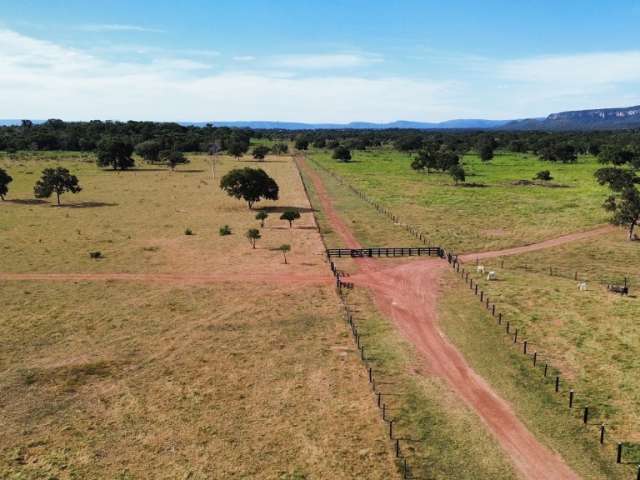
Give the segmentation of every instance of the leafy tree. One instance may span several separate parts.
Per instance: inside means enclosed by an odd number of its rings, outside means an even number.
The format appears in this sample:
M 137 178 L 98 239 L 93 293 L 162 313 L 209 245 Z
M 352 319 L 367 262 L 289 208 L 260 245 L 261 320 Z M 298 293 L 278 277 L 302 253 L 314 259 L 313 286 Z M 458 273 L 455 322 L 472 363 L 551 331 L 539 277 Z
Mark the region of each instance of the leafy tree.
M 609 196 L 603 205 L 604 208 L 612 213 L 611 223 L 615 225 L 627 226 L 628 230 L 628 236 L 629 240 L 634 240 L 634 230 L 636 226 L 640 224 L 640 191 L 635 187 L 625 187 L 619 194 Z
M 315 148 L 322 149 L 326 147 L 326 139 L 324 138 L 317 138 L 313 143 L 313 145 Z
M 626 163 L 632 163 L 636 155 L 635 152 L 630 149 L 616 146 L 607 145 L 599 152 L 598 159 L 600 163 L 606 164 L 610 163 L 617 166 L 623 165 Z
M 262 169 L 243 168 L 232 170 L 223 176 L 220 182 L 220 188 L 225 191 L 228 195 L 236 198 L 245 200 L 250 208 L 261 199 L 278 200 L 279 187 L 276 182 Z
M 0 168 L 0 197 L 4 202 L 5 197 L 8 193 L 8 185 L 14 180 L 4 169 Z
M 270 151 L 268 147 L 262 145 L 258 146 L 257 146 L 253 149 L 252 154 L 253 158 L 259 160 L 263 160 Z
M 261 237 L 260 231 L 257 229 L 250 229 L 246 232 L 245 236 L 249 241 L 254 249 L 255 249 L 256 243 Z
M 174 150 L 163 150 L 159 156 L 161 160 L 173 170 L 174 170 L 177 165 L 182 164 L 188 164 L 190 161 L 182 152 Z
M 97 163 L 99 167 L 106 167 L 110 166 L 115 170 L 119 169 L 124 170 L 134 166 L 134 161 L 131 156 L 133 152 L 133 147 L 129 141 L 117 138 L 109 137 L 100 141 L 97 146 Z
M 408 135 L 402 137 L 395 142 L 395 148 L 399 150 L 405 152 L 418 151 L 423 145 L 423 138 L 419 135 Z
M 615 192 L 620 192 L 626 188 L 633 187 L 639 180 L 635 173 L 631 170 L 622 168 L 611 167 L 599 168 L 595 173 L 595 176 L 598 182 L 602 185 L 606 184 Z
M 289 222 L 290 227 L 291 229 L 292 225 L 293 221 L 300 218 L 300 214 L 298 211 L 294 210 L 285 210 L 280 217 L 281 220 L 285 220 Z
M 538 172 L 534 178 L 536 180 L 549 181 L 553 179 L 549 170 L 544 170 L 539 172 Z
M 445 171 L 450 171 L 453 166 L 459 165 L 460 160 L 458 155 L 452 151 L 448 150 L 442 150 L 438 152 L 437 151 L 435 161 L 437 168 L 444 172 Z
M 477 143 L 476 147 L 478 151 L 480 157 L 482 161 L 490 161 L 494 155 L 494 151 L 497 147 L 497 143 L 493 135 L 485 135 L 480 137 Z
M 309 145 L 309 141 L 307 138 L 303 137 L 299 137 L 295 142 L 295 148 L 298 150 L 307 150 Z
M 603 207 L 613 215 L 610 220 L 612 224 L 628 226 L 629 231 L 629 239 L 634 240 L 634 230 L 640 221 L 640 193 L 638 186 L 640 179 L 635 170 L 636 155 L 619 155 L 620 150 L 605 148 L 602 153 L 604 160 L 619 166 L 599 168 L 595 173 L 596 180 L 602 185 L 607 184 L 613 193 L 605 200 Z M 622 168 L 625 163 L 629 163 L 631 168 Z
M 290 245 L 288 244 L 283 244 L 277 249 L 280 250 L 282 252 L 284 260 L 284 263 L 287 264 L 287 260 L 286 253 L 290 251 L 291 249 Z
M 152 163 L 158 162 L 162 148 L 162 144 L 156 140 L 148 140 L 137 144 L 134 149 L 136 153 L 142 157 L 146 161 Z
M 334 151 L 332 157 L 334 159 L 338 160 L 342 162 L 347 162 L 351 161 L 352 158 L 350 150 L 344 146 L 338 146 Z
M 494 151 L 490 144 L 484 143 L 486 144 L 481 145 L 479 149 L 479 155 L 481 160 L 485 162 L 491 160 L 494 156 Z
M 265 221 L 268 217 L 269 215 L 264 211 L 260 211 L 256 214 L 255 218 L 261 222 L 261 228 L 264 228 Z
M 248 146 L 243 143 L 239 141 L 234 141 L 228 145 L 227 150 L 228 154 L 232 156 L 238 160 L 248 151 Z
M 457 164 L 455 164 L 450 167 L 448 171 L 449 175 L 452 177 L 456 184 L 458 184 L 458 182 L 465 182 L 466 176 L 465 178 L 465 173 L 464 169 L 461 165 Z
M 577 153 L 574 146 L 566 143 L 559 144 L 551 144 L 538 151 L 538 153 L 541 159 L 547 161 L 567 163 L 573 163 L 577 161 Z
M 43 171 L 41 179 L 37 181 L 34 187 L 34 193 L 36 198 L 49 198 L 54 192 L 57 196 L 57 204 L 60 205 L 60 195 L 66 192 L 77 193 L 82 190 L 79 184 L 78 179 L 75 175 L 71 175 L 68 169 L 61 167 L 55 168 L 47 168 Z
M 288 145 L 285 143 L 274 143 L 271 149 L 274 155 L 280 155 L 288 153 Z
M 412 162 L 411 166 L 414 170 L 421 171 L 427 170 L 425 171 L 429 174 L 431 170 L 438 168 L 437 154 L 427 149 L 425 149 L 418 154 Z

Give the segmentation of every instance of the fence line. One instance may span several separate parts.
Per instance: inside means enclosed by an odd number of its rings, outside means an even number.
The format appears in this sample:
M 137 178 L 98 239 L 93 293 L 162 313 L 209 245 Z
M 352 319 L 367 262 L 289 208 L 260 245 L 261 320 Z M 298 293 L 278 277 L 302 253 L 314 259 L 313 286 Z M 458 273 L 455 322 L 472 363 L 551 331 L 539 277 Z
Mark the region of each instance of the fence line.
M 586 398 L 586 403 L 562 378 L 561 372 L 550 363 L 551 358 L 540 352 L 526 339 L 518 338 L 519 328 L 506 319 L 502 312 L 497 311 L 497 304 L 491 302 L 489 298 L 469 276 L 469 272 L 461 267 L 456 255 L 440 247 L 431 247 L 439 249 L 439 255 L 445 259 L 460 276 L 484 305 L 492 317 L 496 319 L 497 325 L 503 328 L 512 345 L 522 349 L 522 353 L 532 362 L 533 367 L 542 371 L 544 379 L 551 378 L 555 393 L 567 392 L 567 403 L 572 413 L 581 403 L 579 417 L 586 428 L 597 426 L 597 440 L 602 445 L 606 444 L 615 446 L 616 464 L 622 464 L 624 456 L 624 448 L 638 446 L 633 442 L 625 442 L 615 437 L 605 423 L 593 423 L 595 405 Z M 376 209 L 380 213 L 386 216 L 396 224 L 400 223 L 399 217 L 345 181 L 338 175 L 312 160 L 315 165 Z M 332 270 L 336 276 L 336 284 L 340 297 L 343 298 L 342 288 L 353 288 L 353 284 L 341 281 L 339 272 L 333 262 L 329 260 Z M 417 239 L 421 241 L 426 245 L 428 243 L 426 233 L 419 228 L 404 224 L 405 229 Z M 407 464 L 404 456 L 404 463 L 403 478 L 411 478 Z M 552 275 L 561 271 L 551 268 L 548 272 Z M 361 358 L 365 362 L 364 347 L 361 351 Z M 356 330 L 354 334 L 359 345 L 360 339 Z M 637 480 L 640 480 L 640 464 L 638 468 Z M 378 394 L 378 405 L 381 409 L 380 403 L 380 394 Z M 383 419 L 384 419 L 386 407 L 383 408 Z M 574 273 L 574 278 L 578 280 L 578 274 Z M 390 424 L 390 435 L 393 428 Z M 351 323 L 352 316 L 348 315 Z M 640 459 L 633 460 L 640 463 Z

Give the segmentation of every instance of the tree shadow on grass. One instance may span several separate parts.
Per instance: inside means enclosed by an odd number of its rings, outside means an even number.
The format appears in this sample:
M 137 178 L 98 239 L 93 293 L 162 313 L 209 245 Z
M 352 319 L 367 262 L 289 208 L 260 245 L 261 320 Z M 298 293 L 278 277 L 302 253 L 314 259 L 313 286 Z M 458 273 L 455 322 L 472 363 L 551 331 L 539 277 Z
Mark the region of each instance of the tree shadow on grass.
M 44 200 L 38 199 L 7 199 L 3 202 L 8 203 L 10 203 L 20 205 L 37 205 L 46 204 L 50 202 Z
M 52 207 L 63 208 L 79 208 L 77 209 L 86 208 L 92 208 L 111 207 L 120 205 L 116 203 L 98 202 L 80 202 L 78 203 L 66 204 L 56 205 L 52 205 Z

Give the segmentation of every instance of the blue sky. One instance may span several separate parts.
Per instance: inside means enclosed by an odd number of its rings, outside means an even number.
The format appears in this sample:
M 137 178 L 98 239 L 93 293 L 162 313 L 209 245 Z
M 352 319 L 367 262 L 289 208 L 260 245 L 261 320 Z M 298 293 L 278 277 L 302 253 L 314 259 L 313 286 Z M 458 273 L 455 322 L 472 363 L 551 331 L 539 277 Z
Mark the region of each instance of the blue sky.
M 189 120 L 268 120 L 326 122 L 414 120 L 433 121 L 455 118 L 508 118 L 540 116 L 559 110 L 640 104 L 640 0 L 601 1 L 420 1 L 332 0 L 316 1 L 152 1 L 0 0 L 0 118 L 21 118 Z

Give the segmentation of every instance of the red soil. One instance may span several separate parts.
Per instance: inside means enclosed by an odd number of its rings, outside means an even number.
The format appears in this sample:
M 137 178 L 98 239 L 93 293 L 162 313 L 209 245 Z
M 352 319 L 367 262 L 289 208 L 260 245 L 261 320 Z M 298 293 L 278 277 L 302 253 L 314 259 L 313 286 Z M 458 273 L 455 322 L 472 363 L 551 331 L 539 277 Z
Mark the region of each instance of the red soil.
M 495 392 L 488 383 L 471 368 L 462 355 L 445 336 L 438 326 L 437 315 L 437 303 L 441 285 L 441 276 L 448 266 L 445 261 L 437 259 L 421 260 L 382 270 L 376 269 L 374 259 L 359 259 L 360 272 L 350 277 L 350 282 L 369 287 L 373 292 L 377 307 L 392 319 L 397 327 L 422 356 L 427 371 L 444 379 L 450 387 L 472 410 L 476 412 L 506 452 L 522 478 L 533 480 L 574 480 L 579 478 L 565 463 L 559 455 L 540 443 L 517 417 L 510 405 Z M 319 175 L 301 157 L 297 162 L 313 183 L 324 212 L 334 231 L 338 233 L 349 248 L 361 247 L 353 234 L 337 213 Z

